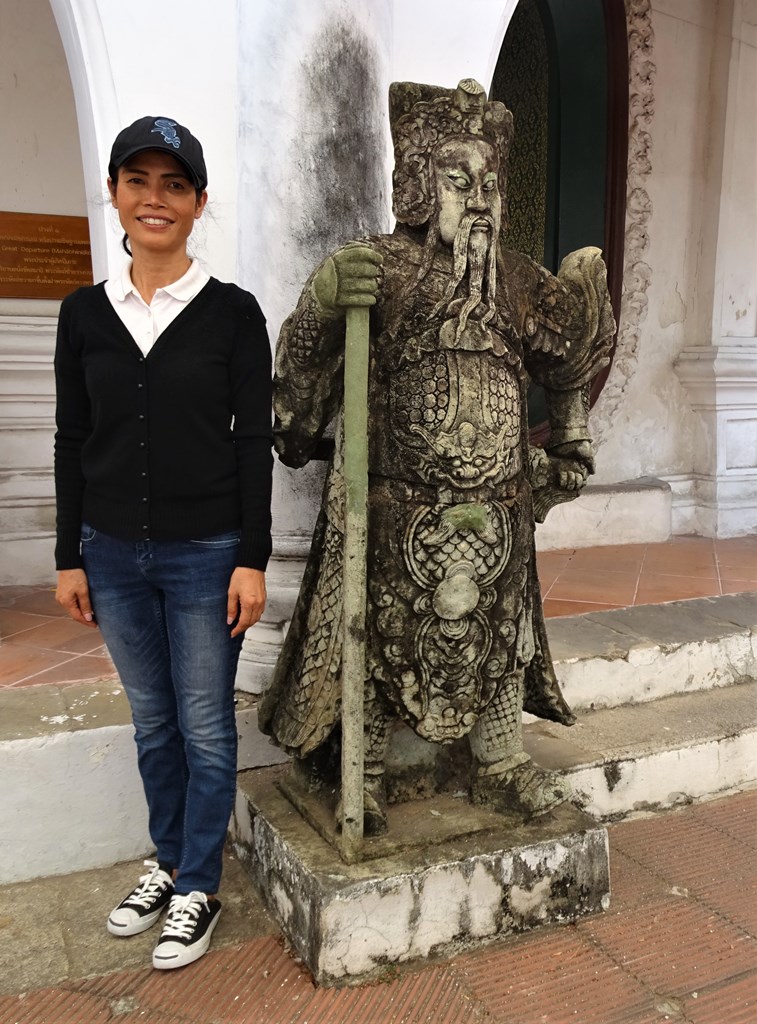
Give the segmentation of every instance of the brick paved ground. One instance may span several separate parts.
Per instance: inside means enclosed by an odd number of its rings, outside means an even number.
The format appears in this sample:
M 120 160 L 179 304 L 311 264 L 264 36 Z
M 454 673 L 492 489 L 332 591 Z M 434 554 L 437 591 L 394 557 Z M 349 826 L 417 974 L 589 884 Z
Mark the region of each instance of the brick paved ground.
M 650 818 L 610 826 L 613 903 L 609 912 L 572 926 L 552 927 L 501 942 L 446 963 L 415 965 L 389 974 L 383 982 L 341 990 L 315 989 L 306 973 L 273 934 L 209 953 L 203 960 L 181 971 L 161 973 L 146 968 L 77 981 L 20 995 L 0 997 L 0 1024 L 363 1024 L 655 1024 L 666 1021 L 694 1024 L 755 1024 L 757 1018 L 757 790 Z

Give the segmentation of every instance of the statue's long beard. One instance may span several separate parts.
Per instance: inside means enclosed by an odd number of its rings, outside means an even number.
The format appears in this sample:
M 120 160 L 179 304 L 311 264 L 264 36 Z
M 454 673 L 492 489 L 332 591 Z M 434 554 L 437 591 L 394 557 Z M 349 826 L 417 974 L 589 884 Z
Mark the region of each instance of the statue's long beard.
M 466 213 L 461 221 L 453 243 L 453 266 L 451 278 L 443 296 L 432 312 L 432 318 L 440 313 L 452 303 L 459 287 L 467 275 L 468 295 L 457 315 L 456 339 L 460 339 L 471 313 L 483 304 L 483 309 L 478 321 L 485 326 L 495 315 L 496 279 L 496 260 L 497 242 L 493 218 L 475 213 Z M 473 230 L 473 225 L 483 220 L 490 226 L 488 232 Z
M 498 237 L 492 217 L 478 214 L 464 214 L 453 242 L 453 274 L 444 295 L 431 312 L 429 320 L 445 311 L 455 297 L 455 293 L 466 275 L 470 270 L 468 297 L 457 313 L 458 319 L 455 335 L 458 341 L 466 325 L 469 315 L 480 305 L 485 294 L 485 304 L 480 321 L 485 326 L 492 318 L 496 312 L 495 302 L 497 279 L 497 269 Z M 437 214 L 430 221 L 417 274 L 406 283 L 387 325 L 387 331 L 392 336 L 396 334 L 417 290 L 430 271 L 440 243 L 440 226 Z M 476 220 L 485 220 L 491 229 L 487 232 L 472 232 L 472 226 Z

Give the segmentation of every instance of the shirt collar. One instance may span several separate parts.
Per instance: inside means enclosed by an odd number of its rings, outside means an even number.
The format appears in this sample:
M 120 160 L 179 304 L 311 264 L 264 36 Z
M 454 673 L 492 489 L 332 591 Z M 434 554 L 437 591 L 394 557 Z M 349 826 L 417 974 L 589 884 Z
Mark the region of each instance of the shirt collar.
M 112 285 L 110 290 L 113 298 L 119 301 L 125 301 L 128 295 L 132 293 L 137 294 L 131 279 L 131 273 L 132 261 L 128 260 L 123 265 L 117 277 L 113 278 L 110 283 Z
M 178 301 L 187 302 L 194 297 L 207 282 L 209 277 L 197 260 L 193 259 L 186 273 L 179 279 L 160 289 Z
M 158 290 L 166 293 L 179 302 L 187 302 L 193 298 L 209 280 L 209 276 L 197 260 L 193 258 L 186 273 L 176 281 Z M 112 296 L 119 301 L 124 301 L 132 294 L 140 298 L 139 294 L 132 281 L 131 275 L 132 261 L 128 260 L 123 266 L 118 276 L 112 280 Z

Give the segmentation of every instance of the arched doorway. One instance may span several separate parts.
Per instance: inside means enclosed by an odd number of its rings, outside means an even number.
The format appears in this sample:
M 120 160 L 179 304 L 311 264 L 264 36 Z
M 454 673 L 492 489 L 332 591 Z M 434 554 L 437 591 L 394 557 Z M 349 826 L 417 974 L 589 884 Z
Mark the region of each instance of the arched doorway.
M 623 0 L 583 0 L 579 6 L 570 0 L 520 0 L 509 24 L 493 76 L 491 96 L 504 102 L 514 113 L 516 135 L 510 161 L 508 244 L 555 271 L 566 253 L 588 244 L 602 247 L 608 267 L 608 283 L 617 319 L 619 311 L 622 281 L 627 153 L 628 83 L 627 32 Z M 534 389 L 528 401 L 533 440 L 542 441 L 547 435 L 545 403 L 540 389 Z M 592 402 L 599 393 L 608 375 L 605 369 L 592 385 Z
M 52 554 L 55 516 L 52 459 L 54 423 L 53 351 L 59 302 L 45 286 L 55 277 L 61 250 L 45 244 L 38 251 L 33 232 L 47 240 L 59 230 L 52 223 L 82 221 L 87 213 L 87 191 L 84 177 L 74 96 L 64 51 L 49 0 L 3 0 L 0 37 L 0 63 L 5 91 L 0 116 L 4 174 L 0 180 L 0 241 L 3 245 L 0 297 L 0 566 L 0 583 L 7 585 L 49 583 L 53 565 Z

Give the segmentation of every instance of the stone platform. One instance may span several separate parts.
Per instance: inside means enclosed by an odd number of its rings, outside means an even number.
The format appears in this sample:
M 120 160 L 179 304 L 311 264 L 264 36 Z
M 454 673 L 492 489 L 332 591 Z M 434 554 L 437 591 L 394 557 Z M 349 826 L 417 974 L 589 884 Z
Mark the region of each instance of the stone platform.
M 235 851 L 251 873 L 291 943 L 320 984 L 346 983 L 380 975 L 393 965 L 440 954 L 449 955 L 546 923 L 569 922 L 609 907 L 609 871 L 607 831 L 575 807 L 565 805 L 534 822 L 524 824 L 448 795 L 389 807 L 390 836 L 412 836 L 407 846 L 387 850 L 387 839 L 368 840 L 367 859 L 353 866 L 342 863 L 333 849 L 287 800 L 279 785 L 286 767 L 240 773 L 237 803 L 231 829 Z

